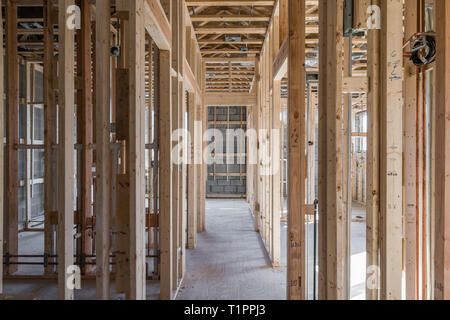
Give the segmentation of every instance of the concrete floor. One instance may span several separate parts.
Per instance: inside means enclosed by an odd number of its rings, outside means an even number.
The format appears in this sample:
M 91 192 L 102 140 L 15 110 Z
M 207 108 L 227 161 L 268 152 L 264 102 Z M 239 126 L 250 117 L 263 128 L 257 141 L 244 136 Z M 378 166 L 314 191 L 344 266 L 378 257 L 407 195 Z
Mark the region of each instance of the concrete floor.
M 352 216 L 353 220 L 351 226 L 351 254 L 352 252 L 351 261 L 351 298 L 354 300 L 365 300 L 366 268 L 366 212 L 365 206 L 355 202 L 354 201 L 352 209 Z
M 207 200 L 207 232 L 198 235 L 198 248 L 187 252 L 187 273 L 178 297 L 181 300 L 195 300 L 199 299 L 208 300 L 281 300 L 286 299 L 286 266 L 276 269 L 270 268 L 270 261 L 266 255 L 264 247 L 260 237 L 254 230 L 253 220 L 247 203 L 243 200 Z M 282 261 L 285 265 L 286 258 L 284 253 Z
M 281 267 L 276 269 L 270 268 L 270 262 L 260 236 L 254 231 L 253 220 L 248 204 L 243 200 L 212 199 L 207 201 L 207 231 L 198 235 L 198 244 L 196 250 L 187 250 L 187 272 L 177 297 L 181 300 L 281 300 L 286 299 L 286 245 L 287 223 L 281 222 Z M 352 273 L 351 280 L 352 288 L 351 295 L 352 299 L 365 299 L 365 208 L 355 202 L 353 206 L 352 239 Z M 46 279 L 39 277 L 43 272 L 42 266 L 20 266 L 18 274 L 28 274 L 39 276 L 36 280 L 5 280 L 5 293 L 23 298 L 38 298 L 44 300 L 57 299 L 57 281 L 53 279 Z M 43 254 L 43 233 L 20 233 L 19 250 L 21 254 Z M 308 299 L 313 299 L 313 224 L 309 222 L 306 226 L 308 252 L 307 257 Z M 82 284 L 82 290 L 76 291 L 75 298 L 81 300 L 95 299 L 95 280 L 84 280 Z M 150 281 L 147 285 L 147 299 L 152 300 L 159 299 L 159 283 Z M 114 294 L 114 281 L 112 281 L 111 299 L 124 299 L 123 295 Z

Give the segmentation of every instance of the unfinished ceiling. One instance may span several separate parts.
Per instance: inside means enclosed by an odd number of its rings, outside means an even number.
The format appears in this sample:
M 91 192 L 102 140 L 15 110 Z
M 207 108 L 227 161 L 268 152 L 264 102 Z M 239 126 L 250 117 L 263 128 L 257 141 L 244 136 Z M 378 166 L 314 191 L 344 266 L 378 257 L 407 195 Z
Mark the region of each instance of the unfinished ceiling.
M 261 52 L 274 9 L 275 1 L 187 1 L 191 18 L 202 55 L 206 60 L 206 92 L 250 92 L 255 73 L 254 57 L 258 56 Z

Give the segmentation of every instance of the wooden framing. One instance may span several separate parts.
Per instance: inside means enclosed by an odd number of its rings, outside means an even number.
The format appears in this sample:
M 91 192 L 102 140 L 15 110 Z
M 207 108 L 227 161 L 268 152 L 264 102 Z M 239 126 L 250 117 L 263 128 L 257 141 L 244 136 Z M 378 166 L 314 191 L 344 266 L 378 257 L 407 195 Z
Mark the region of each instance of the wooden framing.
M 344 201 L 343 178 L 344 162 L 342 144 L 344 140 L 342 131 L 344 115 L 342 100 L 343 64 L 343 40 L 342 27 L 343 1 L 339 0 L 320 1 L 320 15 L 322 31 L 320 49 L 327 53 L 320 60 L 320 94 L 323 98 L 319 105 L 319 136 L 321 136 L 319 144 L 319 204 L 320 216 L 319 257 L 319 299 L 329 299 L 334 300 L 345 299 L 347 293 L 346 276 L 346 239 L 347 235 L 346 228 L 346 219 Z M 329 81 L 324 79 L 334 79 Z
M 78 31 L 78 42 L 80 45 L 77 55 L 77 62 L 80 67 L 77 70 L 77 74 L 82 80 L 77 89 L 77 112 L 80 116 L 77 118 L 78 128 L 78 143 L 82 145 L 81 156 L 81 206 L 82 218 L 81 231 L 82 235 L 80 238 L 81 243 L 77 253 L 92 255 L 94 251 L 92 238 L 88 226 L 88 220 L 93 218 L 92 201 L 92 194 L 93 177 L 92 173 L 93 161 L 93 151 L 91 147 L 94 141 L 93 122 L 93 96 L 91 69 L 92 71 L 91 38 L 92 27 L 91 20 L 91 13 L 89 1 L 82 0 L 81 5 L 81 30 Z M 103 101 L 97 97 L 97 103 Z M 85 271 L 91 271 L 89 267 Z M 97 78 L 103 79 L 97 75 Z M 101 18 L 107 19 L 106 16 Z
M 380 181 L 381 195 L 380 199 L 381 229 L 381 299 L 400 300 L 402 296 L 402 229 L 403 201 L 402 180 L 403 176 L 402 163 L 402 141 L 403 137 L 402 116 L 402 107 L 403 99 L 402 94 L 403 68 L 402 49 L 402 16 L 403 4 L 401 0 L 388 1 L 381 4 L 382 12 L 381 51 L 380 65 L 381 69 L 381 126 L 380 153 L 381 157 L 380 170 Z
M 199 192 L 199 185 L 195 183 L 192 183 L 187 186 L 188 190 L 188 216 L 187 223 L 188 221 L 187 230 L 187 249 L 195 249 L 197 245 L 197 219 L 198 205 L 197 196 Z M 189 93 L 188 104 L 189 132 L 194 132 L 195 128 L 195 122 L 197 119 L 197 108 L 194 93 Z M 199 167 L 195 162 L 195 145 L 193 141 L 191 141 L 190 158 L 190 163 L 188 166 L 188 178 L 190 182 L 195 181 L 196 183 L 198 172 Z
M 74 288 L 67 285 L 72 273 L 74 249 L 73 246 L 73 236 L 74 222 L 73 218 L 74 188 L 74 108 L 75 98 L 74 94 L 75 90 L 74 63 L 74 30 L 69 29 L 66 23 L 70 15 L 66 10 L 61 10 L 61 8 L 67 8 L 75 3 L 73 0 L 59 0 L 59 25 L 64 27 L 60 28 L 59 33 L 59 70 L 58 74 L 59 80 L 58 102 L 59 112 L 59 138 L 58 161 L 59 166 L 58 185 L 58 251 L 58 277 L 59 299 L 74 300 Z
M 309 279 L 317 273 L 306 268 L 311 246 L 305 225 L 310 219 L 318 185 L 319 214 L 318 299 L 351 299 L 351 275 L 366 271 L 366 299 L 450 299 L 448 249 L 448 153 L 449 65 L 450 6 L 444 0 L 353 0 L 353 36 L 344 41 L 343 20 L 345 0 L 278 1 L 136 0 L 97 1 L 87 0 L 0 0 L 4 8 L 0 22 L 0 39 L 4 31 L 5 65 L 0 61 L 0 94 L 6 87 L 6 106 L 0 98 L 0 141 L 4 141 L 2 126 L 6 122 L 6 150 L 0 149 L 0 272 L 12 278 L 23 262 L 19 253 L 19 232 L 43 232 L 43 270 L 45 277 L 58 279 L 59 299 L 75 299 L 74 289 L 66 282 L 81 268 L 82 275 L 97 276 L 97 299 L 110 299 L 111 279 L 115 276 L 116 292 L 131 300 L 146 300 L 147 280 L 160 281 L 160 299 L 175 299 L 186 272 L 186 249 L 195 250 L 200 232 L 206 231 L 206 180 L 212 176 L 248 180 L 246 197 L 255 220 L 254 225 L 272 267 L 282 267 L 281 253 L 282 223 L 287 221 L 287 299 L 297 300 L 310 299 Z M 247 156 L 257 148 L 256 163 L 223 172 L 209 172 L 202 158 L 207 145 L 202 134 L 211 126 L 239 126 L 262 131 L 253 145 L 247 139 Z M 352 200 L 366 206 L 366 270 L 350 270 L 352 222 L 364 223 L 364 217 L 352 220 Z M 437 60 L 419 69 L 409 61 L 411 35 L 430 30 L 436 28 Z M 242 105 L 241 119 L 208 119 L 208 108 L 213 105 L 215 109 Z M 42 193 L 36 184 L 44 186 L 44 224 L 41 229 L 32 223 L 36 208 L 34 196 Z M 72 4 L 81 6 L 81 28 L 74 31 L 67 23 L 73 16 Z M 174 130 L 188 128 L 193 138 L 191 150 L 186 149 L 187 141 L 173 138 Z M 367 10 L 372 4 L 381 8 L 381 30 L 367 24 L 376 12 Z M 180 155 L 191 164 L 174 162 L 173 147 L 181 143 L 184 147 Z M 29 6 L 44 8 L 42 16 L 29 18 Z M 39 129 L 43 109 L 44 138 L 34 139 Z M 34 151 L 44 151 L 44 170 L 33 167 L 43 158 Z M 355 122 L 361 128 L 367 111 L 367 129 L 351 130 Z M 319 146 L 319 174 L 316 180 L 316 142 Z M 77 142 L 73 140 L 74 118 L 77 122 Z M 121 54 L 115 55 L 110 45 L 118 45 Z M 287 216 L 285 212 L 285 181 L 287 185 Z M 25 169 L 21 169 L 21 156 L 25 155 Z M 367 138 L 367 153 L 360 147 Z M 209 191 L 208 196 L 225 197 Z M 37 22 L 32 29 L 23 25 Z M 316 141 L 317 113 L 319 135 Z M 22 211 L 26 217 L 22 227 Z
M 5 158 L 6 165 L 5 168 L 6 177 L 5 181 L 7 208 L 5 215 L 6 247 L 7 253 L 14 255 L 18 255 L 18 194 L 19 190 L 18 179 L 18 151 L 14 146 L 19 143 L 18 121 L 19 95 L 19 67 L 17 49 L 17 4 L 12 1 L 5 2 L 6 8 L 6 70 L 8 82 L 6 84 L 6 92 L 7 118 L 6 124 L 7 140 Z M 6 271 L 8 273 L 13 273 L 17 270 L 17 266 L 9 266 Z M 16 258 L 11 261 L 17 261 Z
M 160 51 L 160 103 L 161 107 L 159 116 L 160 120 L 160 171 L 159 187 L 160 191 L 160 226 L 161 258 L 161 290 L 160 297 L 164 300 L 170 300 L 173 296 L 172 290 L 173 286 L 173 280 L 171 271 L 173 267 L 173 248 L 171 235 L 172 225 L 172 179 L 173 171 L 171 149 L 172 119 L 172 111 L 170 107 L 172 103 L 172 92 L 171 90 L 172 84 L 170 72 L 171 68 L 171 51 Z
M 33 135 L 33 114 L 27 111 L 27 141 L 18 141 L 18 125 L 18 108 L 12 108 L 8 114 L 9 171 L 8 190 L 11 194 L 26 182 L 11 178 L 17 174 L 17 154 L 19 149 L 33 150 L 45 150 L 45 201 L 44 248 L 45 270 L 47 274 L 56 272 L 54 263 L 58 262 L 60 299 L 74 299 L 74 291 L 65 281 L 77 271 L 71 265 L 84 266 L 82 272 L 90 273 L 92 261 L 96 261 L 97 299 L 110 299 L 110 273 L 116 273 L 117 292 L 124 293 L 127 299 L 145 299 L 146 274 L 149 258 L 155 261 L 153 279 L 161 281 L 161 298 L 172 299 L 186 271 L 185 255 L 187 212 L 187 165 L 172 167 L 173 177 L 179 183 L 166 185 L 165 166 L 172 165 L 171 149 L 165 143 L 171 139 L 172 128 L 184 128 L 186 111 L 185 90 L 195 94 L 194 107 L 204 130 L 205 122 L 203 104 L 203 64 L 197 40 L 193 37 L 189 38 L 190 49 L 188 62 L 185 31 L 191 23 L 185 1 L 141 0 L 137 1 L 119 0 L 115 2 L 116 10 L 112 14 L 110 2 L 101 2 L 60 0 L 57 4 L 45 0 L 36 5 L 43 6 L 44 17 L 28 19 L 20 17 L 20 22 L 44 22 L 44 28 L 33 30 L 15 30 L 18 21 L 17 6 L 23 6 L 24 2 L 8 1 L 5 5 L 6 9 L 8 79 L 18 79 L 8 83 L 7 101 L 11 106 L 44 104 L 45 141 L 43 146 L 33 144 L 29 137 Z M 161 187 L 151 186 L 155 202 L 161 200 L 161 207 L 157 205 L 146 223 L 144 203 L 145 191 L 144 149 L 154 150 L 157 163 L 150 162 L 152 183 Z M 146 145 L 144 139 L 144 115 L 142 106 L 152 98 L 161 112 L 161 118 L 155 106 L 155 141 Z M 11 246 L 9 261 L 15 262 L 17 251 L 17 214 L 16 209 L 6 211 L 8 230 L 5 243 Z M 199 231 L 205 231 L 205 189 L 202 185 L 205 178 L 206 165 L 200 165 L 195 203 L 201 223 Z M 152 76 L 152 66 L 148 69 L 146 57 L 152 65 L 152 55 L 145 57 L 144 40 L 147 32 L 149 43 L 154 43 L 159 51 L 156 55 L 154 71 L 161 81 L 154 85 L 143 74 Z M 44 62 L 44 92 L 42 101 L 35 101 L 35 79 L 29 75 Z M 70 5 L 81 5 L 81 30 L 77 31 L 76 64 L 74 39 L 75 31 L 66 23 L 74 12 Z M 18 99 L 19 59 L 26 68 L 27 82 L 27 99 Z M 112 43 L 122 46 L 118 66 L 110 51 Z M 17 50 L 19 42 L 21 46 L 44 45 L 44 50 L 32 50 L 28 53 Z M 77 145 L 73 140 L 75 93 L 77 106 Z M 72 206 L 74 177 L 77 184 L 77 210 Z M 148 224 L 149 238 L 154 251 L 146 250 L 145 233 Z M 28 35 L 44 35 L 43 41 L 25 41 Z M 27 211 L 31 210 L 32 185 L 27 190 Z M 169 246 L 172 259 L 167 265 L 164 250 Z M 74 163 L 74 146 L 80 156 Z M 15 264 L 9 264 L 9 273 L 17 269 Z M 14 196 L 8 196 L 9 204 L 14 206 Z M 163 202 L 167 193 L 172 197 L 170 202 Z M 164 113 L 168 106 L 178 112 Z M 58 47 L 53 41 L 56 35 L 60 38 Z M 170 212 L 171 218 L 167 223 L 165 212 Z M 171 1 L 168 15 L 163 11 Z M 92 186 L 95 195 L 93 204 L 91 200 Z M 64 26 L 54 32 L 54 25 Z M 34 173 L 27 169 L 27 179 Z M 174 98 L 166 95 L 173 89 Z M 59 126 L 55 125 L 59 109 Z M 120 135 L 120 152 L 116 139 Z M 93 184 L 93 169 L 95 167 L 95 184 Z M 57 127 L 60 143 L 57 147 Z M 155 96 L 147 99 L 147 92 Z M 167 120 L 171 126 L 161 125 Z M 166 82 L 173 77 L 174 84 Z M 59 246 L 55 252 L 56 238 Z M 77 165 L 77 177 L 73 175 Z M 118 24 L 109 23 L 117 20 Z
M 368 35 L 368 76 L 370 80 L 367 102 L 368 123 L 367 152 L 367 166 L 366 173 L 367 177 L 366 188 L 367 192 L 366 211 L 366 257 L 367 281 L 371 284 L 366 287 L 366 300 L 378 300 L 379 296 L 379 254 L 379 221 L 380 199 L 380 179 L 379 175 L 380 171 L 379 167 L 380 159 L 379 155 L 380 137 L 380 93 L 381 89 L 380 80 L 380 35 L 381 31 L 377 29 L 371 29 L 367 31 Z M 379 1 L 371 1 L 375 5 L 379 5 Z
M 110 144 L 110 130 L 106 130 L 110 127 L 111 110 L 110 105 L 110 58 L 110 0 L 105 1 L 97 1 L 96 6 L 96 60 L 98 64 L 96 68 L 96 146 L 96 185 L 95 202 L 96 206 L 95 210 L 96 214 L 96 251 L 97 299 L 102 300 L 108 300 L 110 296 L 110 227 L 111 223 L 110 219 L 111 205 L 109 193 L 110 194 L 112 183 L 111 175 L 112 166 Z
M 410 62 L 405 62 L 405 83 L 404 87 L 405 97 L 404 109 L 405 125 L 405 185 L 405 236 L 406 240 L 405 247 L 405 274 L 406 298 L 410 300 L 416 300 L 418 297 L 418 264 L 417 249 L 418 247 L 417 230 L 419 206 L 417 197 L 418 193 L 418 145 L 418 108 L 420 101 L 418 101 L 418 89 L 420 86 L 420 77 L 418 73 L 414 72 L 417 68 Z M 421 1 L 409 1 L 405 3 L 405 31 L 404 42 L 421 29 L 420 22 L 420 9 Z
M 44 188 L 45 195 L 44 202 L 44 252 L 49 255 L 55 254 L 56 232 L 55 228 L 50 222 L 52 212 L 57 212 L 58 207 L 57 198 L 57 179 L 58 175 L 53 173 L 57 172 L 57 151 L 55 147 L 57 143 L 57 126 L 53 125 L 57 122 L 57 112 L 55 92 L 56 65 L 56 58 L 54 57 L 53 28 L 54 24 L 53 17 L 53 6 L 50 0 L 44 1 L 44 96 L 44 138 L 45 142 L 44 149 L 44 170 L 45 174 L 44 179 L 45 183 Z M 55 271 L 54 266 L 49 265 L 44 272 L 51 273 Z M 50 261 L 55 261 L 51 258 Z
M 127 146 L 127 165 L 130 178 L 130 291 L 129 300 L 146 300 L 145 263 L 145 211 L 144 202 L 145 192 L 144 188 L 145 182 L 145 154 L 143 146 L 145 145 L 145 128 L 144 124 L 145 116 L 145 79 L 145 22 L 144 18 L 145 4 L 145 0 L 138 0 L 134 1 L 127 1 L 127 5 L 129 10 L 129 33 L 127 36 L 129 40 L 127 63 L 129 74 L 129 142 Z
M 302 300 L 306 299 L 305 254 L 306 250 L 305 243 L 305 202 L 306 192 L 305 188 L 306 160 L 304 151 L 306 147 L 305 142 L 306 131 L 305 127 L 306 121 L 306 110 L 304 94 L 306 89 L 305 76 L 306 71 L 302 63 L 305 59 L 304 47 L 305 31 L 305 3 L 301 1 L 289 1 L 289 62 L 288 75 L 289 83 L 288 116 L 288 194 L 295 194 L 299 196 L 288 196 L 287 208 L 288 212 L 288 253 L 288 269 L 287 298 L 293 300 Z
M 281 264 L 281 234 L 280 230 L 281 226 L 280 224 L 281 210 L 281 185 L 280 183 L 281 179 L 280 162 L 277 160 L 280 159 L 280 136 L 281 120 L 280 122 L 281 102 L 281 82 L 277 81 L 273 81 L 273 90 L 272 127 L 277 136 L 275 136 L 273 140 L 274 142 L 271 146 L 271 152 L 273 159 L 272 190 L 271 188 L 272 204 L 272 249 L 272 267 L 279 267 Z
M 4 293 L 3 292 L 3 257 L 4 235 L 4 230 L 3 232 L 4 225 L 3 221 L 4 217 L 4 183 L 3 185 L 4 177 L 4 112 L 4 104 L 3 100 L 4 86 L 4 81 L 3 76 L 4 72 L 3 49 L 3 44 L 0 47 L 0 92 L 2 99 L 0 99 L 0 165 L 0 294 Z M 0 39 L 3 39 L 3 15 L 0 11 Z M 2 1 L 0 0 L 0 9 L 2 6 Z
M 449 20 L 450 14 L 450 5 L 447 1 L 441 0 L 435 1 L 436 9 L 436 34 L 437 38 L 436 83 L 436 161 L 435 191 L 436 203 L 435 239 L 434 282 L 434 299 L 445 300 L 450 299 L 449 247 L 449 234 L 450 230 L 449 221 L 449 217 L 450 211 L 449 206 L 449 175 L 448 175 L 450 164 L 448 153 L 450 149 L 449 128 L 450 128 L 448 116 L 450 109 L 450 100 L 449 96 L 450 80 L 450 44 L 449 40 L 450 30 Z

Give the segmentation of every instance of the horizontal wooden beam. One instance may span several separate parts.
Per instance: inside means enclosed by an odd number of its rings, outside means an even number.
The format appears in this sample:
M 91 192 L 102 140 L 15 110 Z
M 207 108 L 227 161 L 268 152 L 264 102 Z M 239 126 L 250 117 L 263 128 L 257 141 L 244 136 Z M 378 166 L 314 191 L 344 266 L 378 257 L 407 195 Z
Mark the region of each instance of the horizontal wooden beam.
M 266 34 L 268 28 L 264 27 L 199 27 L 195 29 L 195 33 L 198 34 Z
M 278 54 L 273 63 L 273 76 L 275 81 L 281 80 L 287 74 L 288 68 L 288 63 L 289 43 L 289 39 L 287 36 L 280 49 Z
M 343 93 L 349 93 L 364 92 L 368 92 L 368 78 L 366 77 L 358 77 L 355 76 L 351 77 L 345 77 L 343 80 Z
M 241 15 L 198 15 L 196 16 L 191 16 L 191 21 L 194 22 L 261 22 L 270 21 L 270 16 L 263 16 Z
M 256 104 L 256 95 L 247 93 L 233 93 L 215 93 L 217 94 L 206 93 L 204 98 L 204 102 L 206 106 L 251 106 Z
M 226 41 L 222 39 L 210 40 L 212 39 L 202 39 L 198 40 L 199 45 L 204 45 L 221 44 L 240 45 L 247 45 L 251 44 L 258 45 L 262 45 L 264 40 L 262 39 L 248 39 L 240 41 Z
M 269 0 L 271 1 L 265 0 L 248 1 L 232 0 L 222 1 L 200 0 L 186 0 L 186 5 L 189 6 L 221 6 L 219 7 L 226 6 L 274 6 L 275 2 L 274 0 Z
M 162 7 L 159 0 L 146 0 L 144 5 L 145 13 L 144 19 L 145 23 L 145 27 L 148 32 L 159 49 L 164 50 L 170 50 L 172 41 L 171 27 Z
M 184 78 L 186 86 L 186 88 L 189 92 L 193 92 L 197 95 L 201 95 L 201 90 L 193 73 L 186 59 L 184 62 Z

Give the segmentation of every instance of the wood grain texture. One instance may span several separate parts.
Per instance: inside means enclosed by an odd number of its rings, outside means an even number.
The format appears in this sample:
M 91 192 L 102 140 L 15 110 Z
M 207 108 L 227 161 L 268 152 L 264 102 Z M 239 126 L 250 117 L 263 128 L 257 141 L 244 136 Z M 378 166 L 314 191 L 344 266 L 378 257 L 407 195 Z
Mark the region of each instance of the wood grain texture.
M 380 149 L 381 163 L 380 167 L 381 187 L 380 209 L 381 221 L 381 299 L 398 300 L 402 298 L 402 247 L 403 227 L 402 223 L 403 213 L 403 191 L 402 187 L 403 173 L 402 164 L 403 142 L 403 123 L 402 118 L 403 96 L 403 74 L 402 39 L 403 25 L 402 18 L 403 2 L 399 0 L 391 0 L 382 2 L 381 57 L 381 134 Z
M 73 217 L 74 207 L 74 107 L 75 99 L 74 50 L 74 30 L 69 29 L 66 23 L 70 15 L 70 10 L 60 10 L 75 4 L 73 0 L 59 0 L 59 23 L 60 28 L 59 33 L 59 66 L 65 66 L 59 70 L 59 92 L 58 97 L 59 117 L 59 137 L 58 160 L 59 169 L 58 182 L 58 262 L 58 276 L 59 298 L 63 300 L 74 300 L 74 292 L 72 288 L 67 285 L 70 277 L 69 269 L 73 264 L 73 257 L 74 253 L 73 242 L 74 221 Z
M 327 189 L 327 121 L 326 94 L 327 70 L 326 66 L 328 57 L 327 46 L 327 18 L 326 20 L 328 0 L 319 0 L 319 21 L 320 25 L 319 42 L 320 57 L 319 58 L 319 94 L 319 136 L 318 183 L 318 195 L 320 200 L 319 207 L 319 213 L 320 217 L 326 217 Z M 321 301 L 327 298 L 327 269 L 326 265 L 327 257 L 327 245 L 326 241 L 327 229 L 327 219 L 321 218 L 319 222 L 319 245 L 318 256 L 319 262 L 318 283 L 318 296 Z
M 130 175 L 130 288 L 129 300 L 145 300 L 146 295 L 145 278 L 145 148 L 145 35 L 145 0 L 136 0 L 134 1 L 127 1 L 129 10 L 129 32 L 127 36 L 129 40 L 129 46 L 127 49 L 129 54 L 127 62 L 130 76 L 129 117 L 129 134 L 130 140 L 127 146 L 127 168 Z
M 96 190 L 95 194 L 96 230 L 96 249 L 97 299 L 102 300 L 108 300 L 110 296 L 110 228 L 111 224 L 110 217 L 111 208 L 110 197 L 110 193 L 112 185 L 112 165 L 110 145 L 110 117 L 111 119 L 110 96 L 111 92 L 110 83 L 111 70 L 110 65 L 110 1 L 98 0 L 96 7 L 96 60 L 97 64 L 96 73 L 96 140 Z
M 288 268 L 287 297 L 291 300 L 305 300 L 306 294 L 305 258 L 306 253 L 305 246 L 305 220 L 304 207 L 306 194 L 305 185 L 306 161 L 305 153 L 306 143 L 305 139 L 306 133 L 305 125 L 306 120 L 305 89 L 306 91 L 305 49 L 305 2 L 301 1 L 289 0 L 289 52 L 288 57 L 289 61 L 288 74 L 289 83 L 288 88 L 289 92 L 288 105 L 288 196 L 287 204 L 288 212 Z
M 0 294 L 4 293 L 3 292 L 3 256 L 4 234 L 3 230 L 4 206 L 4 184 L 0 182 Z M 0 181 L 4 182 L 4 149 L 3 145 L 4 137 L 4 100 L 0 98 Z M 3 75 L 4 73 L 3 46 L 0 46 L 0 55 L 1 59 L 0 64 L 0 95 L 3 95 L 4 89 L 4 80 Z M 3 15 L 0 11 L 0 39 L 3 39 Z M 2 1 L 0 0 L 0 9 L 2 6 Z
M 172 95 L 171 88 L 172 84 L 171 79 L 171 55 L 170 51 L 160 50 L 160 73 L 159 77 L 160 85 L 160 103 L 159 120 L 160 169 L 159 190 L 160 208 L 159 212 L 160 216 L 161 272 L 161 291 L 160 295 L 162 300 L 171 300 L 173 296 L 172 291 L 173 284 L 172 269 L 173 262 L 172 255 L 172 239 L 171 235 L 172 225 L 172 179 L 173 171 L 171 149 L 172 119 Z
M 367 192 L 366 209 L 366 266 L 368 271 L 372 266 L 379 267 L 379 216 L 380 182 L 379 171 L 380 159 L 379 155 L 380 133 L 380 84 L 380 30 L 372 29 L 368 31 L 368 75 L 371 80 L 369 86 L 369 90 L 367 98 L 368 131 L 367 138 L 367 166 L 366 173 L 367 177 L 366 188 Z M 366 286 L 366 298 L 369 300 L 377 300 L 379 296 L 379 283 L 374 283 L 374 286 Z M 373 276 L 373 272 L 367 272 L 368 279 Z M 377 0 L 372 3 L 379 6 L 379 1 Z
M 444 300 L 450 299 L 450 191 L 450 120 L 449 116 L 450 112 L 450 9 L 450 3 L 445 0 L 436 0 L 436 19 L 437 23 L 436 28 L 437 33 L 436 86 L 436 162 L 435 190 L 436 194 L 435 249 L 434 271 L 435 275 L 434 294 L 435 299 Z
M 19 109 L 19 67 L 17 49 L 17 4 L 13 1 L 7 1 L 6 5 L 6 72 L 8 80 L 6 84 L 6 104 L 7 108 L 6 117 L 6 131 L 7 139 L 5 159 L 5 174 L 6 200 L 5 225 L 6 250 L 11 255 L 18 255 L 18 194 L 19 190 L 18 177 L 18 151 L 15 147 L 19 142 L 19 134 L 18 125 L 19 117 L 18 113 Z M 17 266 L 12 265 L 5 271 L 8 273 L 13 273 L 17 270 Z M 12 259 L 12 262 L 17 261 L 17 259 Z
M 57 61 L 53 54 L 54 50 L 53 30 L 54 24 L 53 13 L 53 6 L 50 0 L 46 0 L 44 4 L 44 100 L 44 194 L 44 232 L 45 236 L 44 243 L 44 252 L 52 255 L 56 253 L 54 249 L 56 241 L 55 227 L 50 223 L 51 217 L 51 212 L 57 212 L 57 173 L 57 151 L 55 147 L 57 143 L 57 126 L 53 125 L 57 122 L 57 109 L 54 84 L 57 78 L 55 65 Z M 55 266 L 48 266 L 45 270 L 46 274 L 55 272 Z M 52 258 L 49 262 L 54 262 Z

